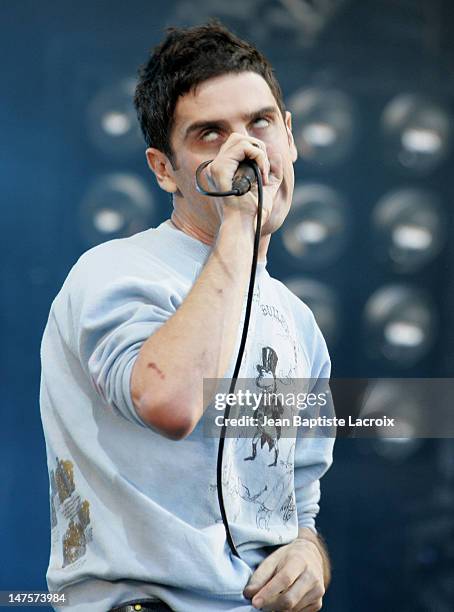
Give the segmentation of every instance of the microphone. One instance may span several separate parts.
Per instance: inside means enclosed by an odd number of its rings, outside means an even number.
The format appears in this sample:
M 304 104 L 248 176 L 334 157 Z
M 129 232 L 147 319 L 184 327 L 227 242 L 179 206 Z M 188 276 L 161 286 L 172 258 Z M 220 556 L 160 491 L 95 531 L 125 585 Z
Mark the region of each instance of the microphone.
M 245 158 L 239 165 L 234 175 L 232 182 L 232 190 L 238 190 L 238 195 L 243 195 L 247 193 L 251 188 L 253 184 L 256 180 L 256 177 L 252 163 L 251 159 Z

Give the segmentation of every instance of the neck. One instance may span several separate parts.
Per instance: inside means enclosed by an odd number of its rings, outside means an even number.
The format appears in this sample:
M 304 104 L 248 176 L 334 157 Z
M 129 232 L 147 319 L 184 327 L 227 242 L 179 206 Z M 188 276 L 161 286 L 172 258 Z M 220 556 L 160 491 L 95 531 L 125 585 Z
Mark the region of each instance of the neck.
M 213 246 L 217 237 L 203 230 L 199 227 L 190 222 L 191 221 L 183 218 L 174 209 L 171 215 L 171 221 L 175 227 L 189 236 L 209 246 Z M 259 246 L 258 257 L 258 261 L 265 261 L 271 235 L 267 234 L 266 236 L 261 236 Z
M 174 210 L 173 211 L 171 217 L 171 221 L 176 228 L 182 231 L 189 236 L 196 239 L 205 244 L 212 246 L 215 241 L 215 237 L 211 234 L 194 225 L 191 221 L 184 218 L 180 215 Z

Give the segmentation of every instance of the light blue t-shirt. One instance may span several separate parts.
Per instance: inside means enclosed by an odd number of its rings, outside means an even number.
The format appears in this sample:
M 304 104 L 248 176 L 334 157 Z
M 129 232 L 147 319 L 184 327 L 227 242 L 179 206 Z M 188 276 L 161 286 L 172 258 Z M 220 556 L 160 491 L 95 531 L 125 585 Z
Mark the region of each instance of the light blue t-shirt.
M 114 240 L 90 249 L 75 264 L 52 305 L 42 343 L 41 411 L 50 474 L 51 554 L 47 576 L 49 591 L 65 591 L 75 612 L 106 612 L 109 608 L 134 599 L 159 598 L 179 612 L 253 611 L 242 592 L 255 568 L 275 547 L 297 538 L 299 525 L 314 529 L 320 494 L 319 480 L 332 462 L 333 438 L 280 438 L 273 428 L 254 437 L 226 437 L 223 461 L 223 495 L 231 533 L 240 557 L 231 554 L 220 512 L 216 477 L 218 438 L 205 435 L 203 417 L 192 433 L 181 441 L 171 441 L 145 425 L 136 413 L 130 394 L 130 378 L 134 361 L 144 341 L 175 313 L 203 268 L 212 248 L 181 232 L 169 221 L 126 239 Z M 258 266 L 249 332 L 240 377 L 276 381 L 294 378 L 329 379 L 330 361 L 326 345 L 310 309 L 277 280 L 270 277 L 263 261 Z M 244 319 L 239 324 L 237 345 L 227 375 L 233 374 Z

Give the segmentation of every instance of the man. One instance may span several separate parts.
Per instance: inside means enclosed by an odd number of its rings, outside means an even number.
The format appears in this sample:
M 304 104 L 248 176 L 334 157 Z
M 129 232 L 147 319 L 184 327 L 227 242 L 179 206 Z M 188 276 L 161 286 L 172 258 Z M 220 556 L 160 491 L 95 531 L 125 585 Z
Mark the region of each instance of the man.
M 257 389 L 275 389 L 276 380 L 329 378 L 330 363 L 326 345 L 309 309 L 266 271 L 266 256 L 271 234 L 281 226 L 290 208 L 294 184 L 293 164 L 297 156 L 291 129 L 291 115 L 285 111 L 281 91 L 268 62 L 255 48 L 237 38 L 217 22 L 185 30 L 172 29 L 141 70 L 134 101 L 147 145 L 146 158 L 161 188 L 173 196 L 171 220 L 127 239 L 111 241 L 86 252 L 73 268 L 52 306 L 42 345 L 41 408 L 51 482 L 52 549 L 47 581 L 51 591 L 65 591 L 75 612 L 104 612 L 112 608 L 190 611 L 319 610 L 330 573 L 327 553 L 314 528 L 319 498 L 319 480 L 332 462 L 332 439 L 292 439 L 282 436 L 280 428 L 272 427 L 251 436 L 226 438 L 222 466 L 222 486 L 226 517 L 221 514 L 216 476 L 218 440 L 204 433 L 203 379 L 229 378 L 236 360 L 250 272 L 257 208 L 257 187 L 242 197 L 207 198 L 196 191 L 194 176 L 201 161 L 213 160 L 203 173 L 203 180 L 216 190 L 230 190 L 235 171 L 244 157 L 256 160 L 263 178 L 264 194 L 262 228 L 250 328 L 240 376 L 257 380 Z

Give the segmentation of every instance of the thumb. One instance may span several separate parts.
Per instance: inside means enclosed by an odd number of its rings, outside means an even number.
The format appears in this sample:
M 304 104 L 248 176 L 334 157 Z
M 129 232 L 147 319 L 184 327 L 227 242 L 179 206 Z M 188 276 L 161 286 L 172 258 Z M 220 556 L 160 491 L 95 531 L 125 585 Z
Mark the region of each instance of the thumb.
M 270 159 L 270 171 L 268 176 L 268 180 L 266 185 L 264 185 L 264 189 L 273 193 L 277 192 L 282 182 L 283 178 L 283 162 L 281 154 L 277 153 Z
M 276 179 L 280 182 L 283 177 L 283 160 L 282 155 L 277 148 L 273 145 L 268 143 L 266 146 L 268 159 L 270 166 L 269 173 L 272 178 Z

